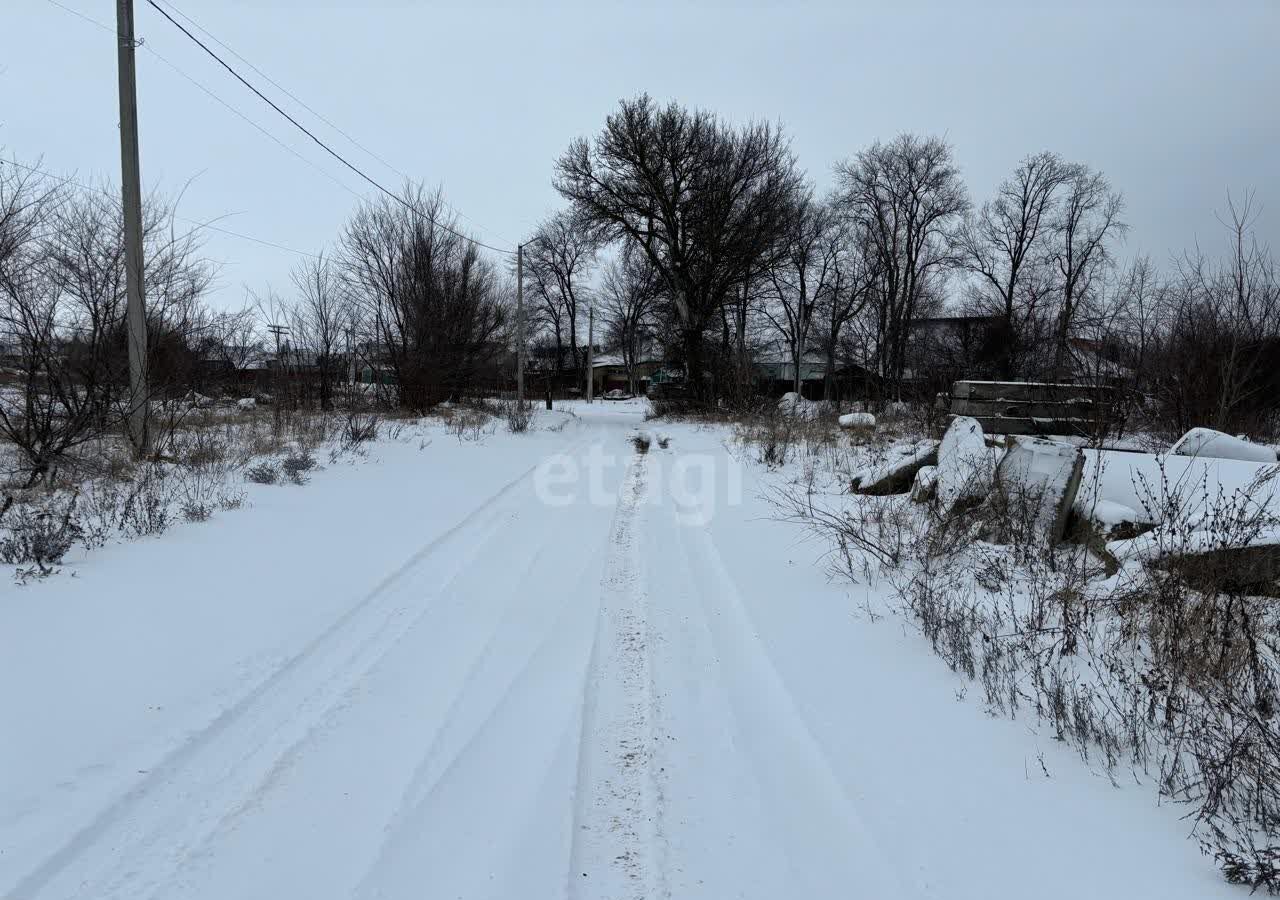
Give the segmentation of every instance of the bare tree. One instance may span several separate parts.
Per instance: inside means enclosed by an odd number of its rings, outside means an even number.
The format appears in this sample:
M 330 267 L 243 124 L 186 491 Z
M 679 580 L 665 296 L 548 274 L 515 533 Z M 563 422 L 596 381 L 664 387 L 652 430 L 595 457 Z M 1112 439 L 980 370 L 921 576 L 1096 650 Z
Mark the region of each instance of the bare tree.
M 13 363 L 20 373 L 21 400 L 0 404 L 0 432 L 18 447 L 30 479 L 41 480 L 75 448 L 120 424 L 127 402 L 127 338 L 124 317 L 124 253 L 119 201 L 112 190 L 89 188 L 77 193 L 28 169 L 0 166 L 0 324 Z M 209 319 L 198 301 L 213 279 L 213 266 L 199 256 L 199 232 L 177 228 L 173 203 L 153 195 L 144 204 L 143 236 L 147 261 L 142 282 L 148 306 L 148 377 L 153 396 L 171 394 L 193 384 L 199 369 L 196 346 Z
M 814 200 L 811 191 L 807 190 L 799 199 L 788 227 L 782 257 L 765 272 L 771 289 L 771 302 L 764 307 L 765 314 L 787 347 L 793 367 L 793 391 L 801 392 L 804 358 L 809 348 L 810 332 L 818 299 L 829 291 L 837 270 L 837 259 L 842 249 L 833 236 L 837 229 L 833 210 L 825 204 Z
M 662 282 L 652 263 L 629 246 L 619 256 L 606 265 L 599 295 L 606 343 L 620 354 L 628 377 L 630 391 L 634 394 L 639 390 L 638 365 L 643 362 L 652 342 L 652 317 L 662 290 Z
M 556 350 L 555 368 L 558 377 L 564 368 L 564 350 L 566 338 L 576 384 L 584 377 L 584 354 L 577 338 L 583 304 L 589 300 L 587 280 L 590 276 L 595 262 L 596 243 L 586 225 L 569 211 L 555 214 L 540 225 L 534 235 L 524 246 L 524 264 L 527 293 L 531 293 L 541 318 L 551 330 Z
M 46 476 L 53 462 L 70 449 L 95 436 L 103 413 L 99 395 L 63 388 L 72 386 L 59 345 L 59 291 L 45 263 L 44 247 L 51 234 L 52 219 L 67 196 L 63 186 L 29 170 L 0 164 L 0 327 L 10 365 L 16 369 L 20 396 L 6 395 L 0 402 L 0 434 L 14 445 L 21 457 L 19 465 L 31 485 Z
M 692 111 L 674 103 L 661 108 L 646 95 L 622 102 L 619 110 L 607 118 L 604 131 L 591 141 L 580 139 L 571 144 L 557 163 L 555 187 L 602 239 L 631 242 L 651 261 L 665 283 L 677 321 L 690 388 L 699 396 L 705 395 L 703 335 L 721 309 L 754 271 L 769 267 L 781 252 L 780 239 L 801 180 L 791 150 L 780 129 L 767 123 L 731 128 L 706 111 Z
M 482 257 L 476 242 L 462 236 L 439 191 L 429 194 L 421 186 L 406 185 L 398 202 L 386 197 L 361 205 L 347 226 L 341 240 L 341 264 L 371 330 L 367 341 L 373 355 L 384 358 L 394 377 L 401 405 L 418 411 L 473 387 L 483 368 L 502 353 L 513 292 L 491 260 Z
M 1055 378 L 1062 379 L 1069 373 L 1071 329 L 1083 306 L 1096 298 L 1094 287 L 1112 265 L 1110 243 L 1128 229 L 1121 219 L 1124 203 L 1122 195 L 1113 191 L 1104 175 L 1083 165 L 1072 165 L 1065 186 L 1065 191 L 1052 227 L 1052 256 L 1057 282 L 1057 319 L 1054 366 Z
M 289 318 L 294 347 L 305 353 L 314 363 L 321 409 L 332 409 L 334 383 L 340 376 L 344 347 L 349 340 L 353 323 L 351 303 L 346 287 L 331 259 L 321 256 L 304 260 L 292 271 L 292 279 L 298 295 L 291 308 Z
M 838 221 L 827 237 L 829 253 L 834 261 L 833 271 L 824 290 L 818 295 L 816 312 L 817 342 L 826 357 L 824 400 L 838 400 L 839 384 L 836 373 L 847 326 L 858 319 L 872 298 L 872 293 L 879 278 L 878 257 L 865 231 Z
M 969 209 L 969 201 L 949 145 L 940 138 L 903 134 L 888 144 L 879 142 L 835 168 L 840 186 L 839 204 L 846 215 L 868 234 L 876 253 L 878 280 L 874 294 L 876 359 L 886 396 L 896 397 L 900 394 L 909 336 L 913 321 L 946 270 L 954 265 L 953 232 L 957 219 Z
M 1022 159 L 1011 177 L 1000 184 L 995 198 L 983 204 L 976 214 L 968 217 L 958 236 L 958 249 L 963 267 L 977 278 L 971 306 L 986 313 L 1004 316 L 1006 334 L 1001 375 L 1009 379 L 1019 373 L 1023 353 L 1033 341 L 1031 332 L 1038 305 L 1046 292 L 1044 285 L 1048 260 L 1047 237 L 1051 230 L 1059 192 L 1073 177 L 1073 168 L 1054 153 L 1044 152 Z
M 1165 323 L 1148 349 L 1149 380 L 1167 423 L 1175 431 L 1205 425 L 1221 430 L 1267 435 L 1277 431 L 1280 390 L 1280 375 L 1274 362 L 1280 355 L 1280 276 L 1269 248 L 1258 243 L 1253 233 L 1256 217 L 1251 195 L 1240 204 L 1228 199 L 1229 214 L 1225 222 L 1231 240 L 1227 259 L 1215 262 L 1199 250 L 1181 259 L 1167 289 Z

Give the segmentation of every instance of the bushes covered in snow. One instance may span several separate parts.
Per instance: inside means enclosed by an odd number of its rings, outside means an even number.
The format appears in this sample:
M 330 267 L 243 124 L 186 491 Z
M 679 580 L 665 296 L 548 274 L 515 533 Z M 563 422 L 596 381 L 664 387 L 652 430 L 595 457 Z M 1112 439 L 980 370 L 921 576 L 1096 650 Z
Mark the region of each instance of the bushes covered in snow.
M 1191 805 L 1194 836 L 1231 880 L 1280 892 L 1280 602 L 1280 490 L 1280 469 L 1263 461 L 1080 451 L 1066 444 L 1019 438 L 1004 452 L 989 445 L 976 421 L 955 418 L 937 449 L 937 465 L 919 464 L 886 495 L 826 494 L 803 477 L 778 484 L 773 495 L 781 517 L 803 524 L 828 538 L 837 571 L 855 580 L 890 582 L 900 609 L 955 671 L 979 684 L 988 711 L 1016 717 L 1030 711 L 1087 760 L 1112 776 L 1147 780 L 1163 795 Z M 876 468 L 892 470 L 910 455 L 884 445 L 868 449 L 854 485 L 863 486 Z M 1059 543 L 1056 538 L 1076 480 L 1080 493 L 1072 508 L 1090 543 Z M 1238 445 L 1212 440 L 1196 448 L 1240 454 Z M 1096 537 L 1107 532 L 1124 537 L 1109 543 Z
M 272 484 L 283 482 L 304 485 L 318 464 L 314 449 L 329 444 L 332 458 L 336 460 L 378 434 L 377 417 L 352 414 L 351 418 L 328 414 L 307 414 L 278 410 L 229 417 L 216 408 L 195 411 L 164 436 L 163 453 L 154 459 L 136 462 L 118 437 L 91 445 L 83 455 L 68 457 L 40 483 L 30 487 L 9 487 L 0 503 L 0 562 L 16 566 L 19 581 L 51 574 L 75 546 L 92 552 L 114 539 L 130 540 L 165 533 L 176 521 L 203 522 L 218 513 L 239 508 L 246 502 L 245 483 Z

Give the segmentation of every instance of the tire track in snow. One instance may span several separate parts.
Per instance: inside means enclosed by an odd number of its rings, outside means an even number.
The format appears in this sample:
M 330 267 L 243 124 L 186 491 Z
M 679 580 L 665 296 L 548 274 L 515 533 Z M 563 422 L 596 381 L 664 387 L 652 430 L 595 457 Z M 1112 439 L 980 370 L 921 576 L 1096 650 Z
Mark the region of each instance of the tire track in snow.
M 729 710 L 756 780 L 761 787 L 775 831 L 785 841 L 779 849 L 788 858 L 796 878 L 796 895 L 816 898 L 856 896 L 891 898 L 908 894 L 891 858 L 877 839 L 838 780 L 825 753 L 803 719 L 747 613 L 736 586 L 706 528 L 681 522 L 681 513 L 696 513 L 675 501 L 671 526 L 679 536 L 682 567 L 687 570 L 706 630 L 712 642 L 729 704 Z
M 637 525 L 639 510 L 646 498 L 649 455 L 641 454 L 632 459 L 611 527 L 609 555 L 601 585 L 601 598 L 591 659 L 586 673 L 567 887 L 569 898 L 649 898 L 669 896 L 656 848 L 660 827 L 659 795 L 652 770 L 654 701 L 650 665 L 650 635 L 639 556 Z
M 450 528 L 436 536 L 312 640 L 211 721 L 162 758 L 140 782 L 109 805 L 59 849 L 21 879 L 9 896 L 15 900 L 51 893 L 59 897 L 139 897 L 161 889 L 194 847 L 199 846 L 225 817 L 229 806 L 241 805 L 299 743 L 304 741 L 344 699 L 353 686 L 430 611 L 439 590 L 408 602 L 395 590 L 418 568 L 475 531 L 482 535 L 465 553 L 450 559 L 444 584 L 460 573 L 498 527 L 508 498 L 538 470 L 540 461 L 493 493 Z
M 505 617 L 494 623 L 482 646 L 468 665 L 434 734 L 401 792 L 397 807 L 384 828 L 384 835 L 377 854 L 361 879 L 354 897 L 383 897 L 384 868 L 396 865 L 396 856 L 403 855 L 402 844 L 416 840 L 416 824 L 424 815 L 434 795 L 457 769 L 513 700 L 525 679 L 559 642 L 574 611 L 571 597 L 567 597 L 550 623 L 523 652 L 504 661 L 508 672 L 497 689 L 482 690 L 478 685 L 487 666 L 498 656 L 496 648 L 512 627 Z M 544 540 L 555 540 L 555 535 L 544 531 Z M 510 598 L 513 604 L 519 601 L 514 591 Z

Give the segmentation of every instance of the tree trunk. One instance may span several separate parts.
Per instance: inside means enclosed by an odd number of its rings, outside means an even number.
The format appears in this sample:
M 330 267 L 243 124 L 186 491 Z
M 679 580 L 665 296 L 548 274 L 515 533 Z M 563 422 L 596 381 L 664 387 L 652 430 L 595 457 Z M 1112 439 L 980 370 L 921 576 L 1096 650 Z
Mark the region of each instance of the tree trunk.
M 826 370 L 824 374 L 824 400 L 829 401 L 838 401 L 839 397 L 836 393 L 837 384 L 836 379 L 836 362 L 835 358 L 834 345 L 828 348 L 826 363 Z
M 707 400 L 703 374 L 703 349 L 704 336 L 701 328 L 694 328 L 685 327 L 683 337 L 685 353 L 686 380 L 690 394 L 694 399 Z

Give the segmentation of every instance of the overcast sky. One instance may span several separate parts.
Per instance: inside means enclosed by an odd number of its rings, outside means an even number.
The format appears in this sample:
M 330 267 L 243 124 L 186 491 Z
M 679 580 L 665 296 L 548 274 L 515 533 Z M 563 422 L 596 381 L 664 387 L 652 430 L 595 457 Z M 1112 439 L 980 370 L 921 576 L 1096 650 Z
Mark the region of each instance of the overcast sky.
M 903 130 L 943 134 L 950 140 L 977 203 L 1028 153 L 1048 149 L 1103 170 L 1128 198 L 1126 252 L 1148 252 L 1160 262 L 1196 242 L 1217 250 L 1222 235 L 1213 213 L 1224 206 L 1228 190 L 1257 192 L 1259 236 L 1280 251 L 1280 2 L 1127 3 L 1119 2 L 681 4 L 628 3 L 495 5 L 488 4 L 181 1 L 177 7 L 398 170 L 443 188 L 479 238 L 512 245 L 559 202 L 550 185 L 553 161 L 574 136 L 594 134 L 620 98 L 643 92 L 716 111 L 733 122 L 762 117 L 783 123 L 801 163 L 822 191 L 830 185 L 832 164 Z M 137 32 L 148 48 L 137 53 L 143 185 L 176 191 L 188 183 L 179 213 L 289 247 L 314 252 L 332 243 L 355 203 L 372 191 L 265 107 L 143 1 L 137 0 Z M 114 35 L 43 0 L 5 0 L 0 20 L 0 147 L 5 155 L 67 175 L 119 177 Z M 229 236 L 210 233 L 206 248 L 222 265 L 214 303 L 238 306 L 248 287 L 286 289 L 293 255 Z M 401 177 L 301 110 L 300 117 L 375 178 L 393 188 Z M 168 67 L 156 52 L 315 165 L 299 160 Z M 101 23 L 114 24 L 113 0 L 59 0 Z

